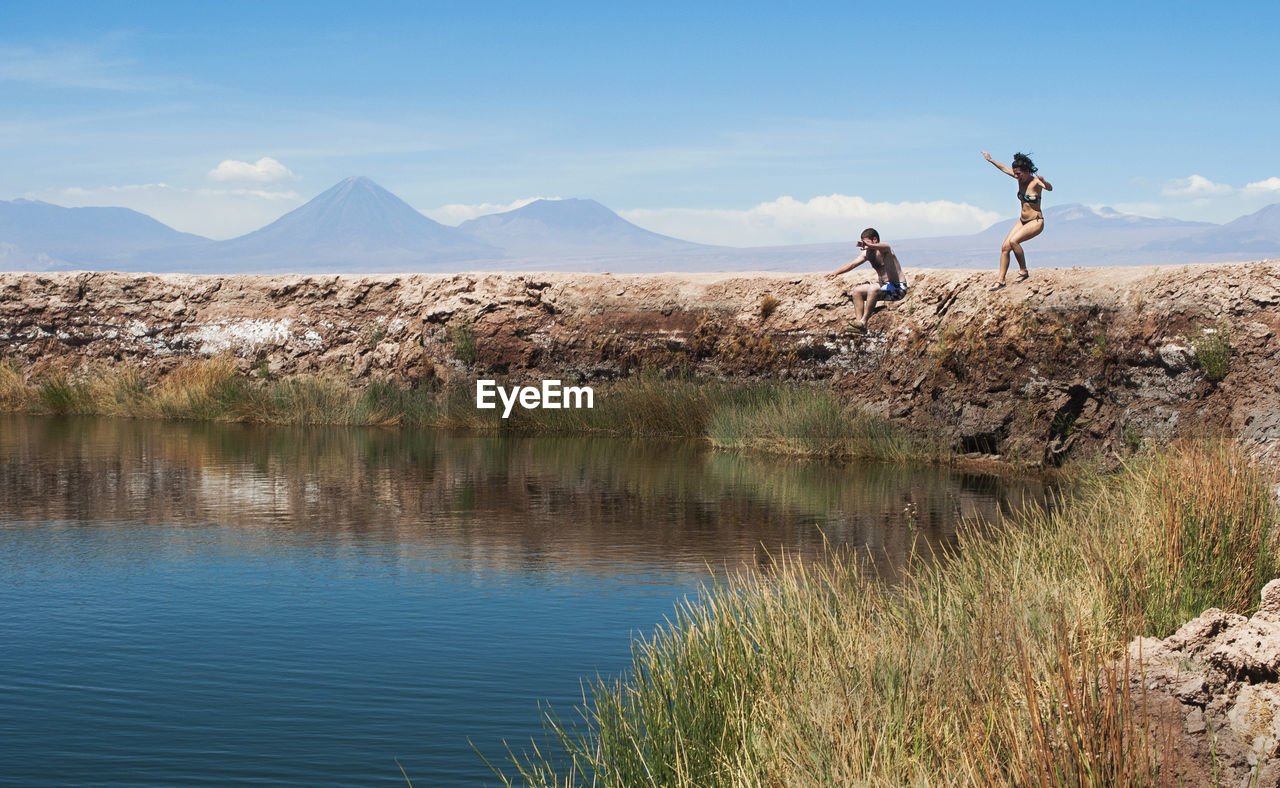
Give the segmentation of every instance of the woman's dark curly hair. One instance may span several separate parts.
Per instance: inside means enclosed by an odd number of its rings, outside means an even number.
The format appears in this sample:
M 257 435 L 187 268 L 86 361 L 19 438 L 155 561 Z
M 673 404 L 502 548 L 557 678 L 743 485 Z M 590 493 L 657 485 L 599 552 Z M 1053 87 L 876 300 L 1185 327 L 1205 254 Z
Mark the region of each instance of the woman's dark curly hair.
M 1034 164 L 1029 156 L 1018 151 L 1013 157 L 1011 169 L 1019 169 L 1029 173 L 1033 173 L 1037 172 L 1037 168 Z

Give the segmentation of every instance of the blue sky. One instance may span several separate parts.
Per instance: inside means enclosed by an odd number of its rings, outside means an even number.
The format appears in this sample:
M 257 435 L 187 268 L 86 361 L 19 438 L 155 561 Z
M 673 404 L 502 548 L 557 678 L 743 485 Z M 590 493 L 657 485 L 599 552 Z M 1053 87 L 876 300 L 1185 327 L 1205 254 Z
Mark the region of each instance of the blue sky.
M 1253 2 L 1213 9 L 1192 3 L 828 4 L 577 3 L 55 2 L 5 3 L 0 28 L 0 199 L 23 197 L 68 205 L 120 205 L 142 210 L 179 229 L 222 239 L 258 228 L 349 175 L 367 175 L 431 217 L 450 223 L 540 197 L 594 198 L 647 228 L 695 240 L 740 245 L 845 240 L 874 223 L 887 238 L 973 232 L 1016 211 L 1015 184 L 980 158 L 984 148 L 1006 163 L 1015 150 L 1030 151 L 1055 188 L 1049 204 L 1078 202 L 1139 213 L 1222 222 L 1280 200 L 1280 94 L 1274 86 L 1280 4 Z

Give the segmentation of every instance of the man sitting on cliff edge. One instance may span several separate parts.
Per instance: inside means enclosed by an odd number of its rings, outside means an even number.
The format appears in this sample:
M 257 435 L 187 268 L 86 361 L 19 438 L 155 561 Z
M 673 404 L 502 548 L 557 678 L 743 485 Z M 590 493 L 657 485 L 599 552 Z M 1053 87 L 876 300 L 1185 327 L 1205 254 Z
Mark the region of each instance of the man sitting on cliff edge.
M 871 227 L 862 232 L 858 247 L 863 250 L 859 256 L 841 268 L 827 275 L 828 279 L 833 279 L 869 261 L 878 276 L 878 282 L 865 282 L 856 286 L 851 293 L 854 310 L 854 317 L 845 330 L 857 334 L 865 334 L 867 330 L 866 323 L 878 301 L 899 301 L 907 294 L 907 285 L 899 262 L 889 245 L 881 242 L 878 232 Z

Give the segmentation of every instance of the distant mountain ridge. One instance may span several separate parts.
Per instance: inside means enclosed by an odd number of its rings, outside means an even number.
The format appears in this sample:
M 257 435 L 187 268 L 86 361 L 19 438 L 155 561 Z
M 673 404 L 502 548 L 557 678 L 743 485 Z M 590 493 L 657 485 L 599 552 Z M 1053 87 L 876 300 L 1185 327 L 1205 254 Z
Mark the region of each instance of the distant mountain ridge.
M 1185 255 L 1187 238 L 1221 227 L 1211 223 L 1147 217 L 1123 213 L 1106 206 L 1095 209 L 1077 202 L 1045 208 L 1045 230 L 1025 245 L 1029 265 L 1054 266 L 1130 265 L 1195 262 Z M 1010 216 L 973 235 L 910 239 L 900 243 L 904 264 L 939 268 L 988 267 L 998 262 L 1001 243 L 1016 219 Z M 1148 247 L 1159 240 L 1169 244 L 1159 260 Z
M 204 269 L 215 268 L 227 272 L 287 270 L 318 271 L 437 270 L 463 260 L 502 259 L 502 251 L 428 218 L 367 177 L 350 177 L 261 229 L 226 241 L 214 242 L 194 255 Z M 147 257 L 152 264 L 184 265 L 194 261 Z
M 31 200 L 0 201 L 0 270 L 101 270 L 210 273 L 439 272 L 462 270 L 544 270 L 632 272 L 745 270 L 832 270 L 856 254 L 855 242 L 743 248 L 704 245 L 658 234 L 634 225 L 596 201 L 583 199 L 538 200 L 511 211 L 479 217 L 452 228 L 434 221 L 366 177 L 350 177 L 259 230 L 222 242 L 175 230 L 143 214 L 124 208 L 68 208 Z M 1279 202 L 1223 225 L 1141 216 L 1073 203 L 1046 208 L 1046 230 L 1026 245 L 1030 266 L 1154 265 L 1243 260 L 1280 257 L 1280 206 Z M 887 238 L 908 268 L 995 268 L 1001 240 L 1015 220 L 1009 217 L 973 235 L 910 239 Z
M 1280 247 L 1280 202 L 1263 207 L 1258 211 L 1185 239 L 1185 248 L 1201 254 L 1218 254 L 1225 250 L 1237 250 L 1266 255 L 1276 255 Z M 1149 251 L 1167 251 L 1175 247 L 1169 240 L 1161 239 L 1148 244 Z
M 646 250 L 665 251 L 698 249 L 705 246 L 652 232 L 628 222 L 597 201 L 584 199 L 546 200 L 540 199 L 514 210 L 480 217 L 463 222 L 457 229 L 477 240 L 501 248 L 510 256 L 579 255 L 614 253 L 632 253 Z
M 142 213 L 120 207 L 91 207 L 69 208 L 40 201 L 17 199 L 9 202 L 0 201 L 0 265 L 19 259 L 29 260 L 35 270 L 103 267 L 118 263 L 126 263 L 142 251 L 186 246 L 211 242 L 203 237 L 178 231 Z
M 367 177 L 349 177 L 305 204 L 262 228 L 227 242 L 238 246 L 271 245 L 281 242 L 375 248 L 385 246 L 411 248 L 426 243 L 484 251 L 493 251 L 464 238 L 458 230 L 433 221 Z

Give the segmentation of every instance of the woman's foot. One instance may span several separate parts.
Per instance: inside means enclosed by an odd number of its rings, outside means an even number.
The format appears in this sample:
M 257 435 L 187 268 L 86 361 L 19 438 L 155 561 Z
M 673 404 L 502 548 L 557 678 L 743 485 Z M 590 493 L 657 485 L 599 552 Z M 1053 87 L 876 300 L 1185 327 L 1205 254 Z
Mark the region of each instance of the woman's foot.
M 1020 283 L 1026 281 L 1029 277 L 1029 270 L 1023 269 L 1018 273 L 1013 281 L 1015 284 Z
M 1006 282 L 1000 281 L 993 284 L 986 289 L 991 292 L 997 291 L 1006 287 Z

